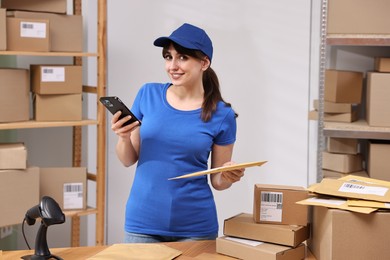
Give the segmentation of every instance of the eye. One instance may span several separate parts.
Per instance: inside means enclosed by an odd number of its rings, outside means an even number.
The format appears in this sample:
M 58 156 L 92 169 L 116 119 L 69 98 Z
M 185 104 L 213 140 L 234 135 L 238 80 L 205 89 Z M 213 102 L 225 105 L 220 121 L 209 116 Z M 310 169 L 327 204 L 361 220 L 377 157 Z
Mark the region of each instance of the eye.
M 166 60 L 172 60 L 172 56 L 170 54 L 166 54 L 162 57 Z
M 180 55 L 179 59 L 183 61 L 188 60 L 188 56 L 184 55 Z

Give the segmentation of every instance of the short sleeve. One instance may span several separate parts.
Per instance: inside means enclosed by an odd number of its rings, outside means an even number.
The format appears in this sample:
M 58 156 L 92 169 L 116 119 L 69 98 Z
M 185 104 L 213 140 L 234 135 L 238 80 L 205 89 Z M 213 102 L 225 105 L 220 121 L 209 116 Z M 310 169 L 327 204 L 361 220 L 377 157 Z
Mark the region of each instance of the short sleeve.
M 234 143 L 236 140 L 236 133 L 237 129 L 236 120 L 236 116 L 233 110 L 234 109 L 229 108 L 229 110 L 225 117 L 222 121 L 217 135 L 215 139 L 214 143 L 218 145 L 228 145 Z
M 138 92 L 134 100 L 131 110 L 136 117 L 142 121 L 143 117 L 143 115 L 141 107 L 142 100 L 144 92 L 145 86 L 146 85 L 143 85 Z

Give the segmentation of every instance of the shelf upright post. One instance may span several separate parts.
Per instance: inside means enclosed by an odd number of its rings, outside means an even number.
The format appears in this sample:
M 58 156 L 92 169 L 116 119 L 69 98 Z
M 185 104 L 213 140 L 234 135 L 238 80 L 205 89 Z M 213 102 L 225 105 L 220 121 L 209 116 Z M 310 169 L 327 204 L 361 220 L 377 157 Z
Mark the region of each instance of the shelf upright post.
M 321 181 L 323 177 L 322 170 L 322 153 L 324 149 L 325 143 L 325 138 L 323 133 L 324 125 L 324 95 L 325 81 L 326 59 L 326 51 L 327 45 L 326 47 L 327 31 L 327 14 L 328 0 L 321 0 L 321 14 L 320 43 L 319 76 L 319 94 L 318 123 L 317 156 L 317 182 Z

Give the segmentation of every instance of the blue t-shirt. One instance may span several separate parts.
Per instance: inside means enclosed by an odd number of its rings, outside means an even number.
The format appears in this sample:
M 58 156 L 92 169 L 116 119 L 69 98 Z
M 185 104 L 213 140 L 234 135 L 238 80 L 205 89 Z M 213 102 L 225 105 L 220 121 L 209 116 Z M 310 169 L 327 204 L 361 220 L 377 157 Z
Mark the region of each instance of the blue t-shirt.
M 222 102 L 218 103 L 217 109 L 210 121 L 204 123 L 201 119 L 201 109 L 186 111 L 178 110 L 169 105 L 166 99 L 166 93 L 171 83 L 150 83 L 144 85 L 137 95 L 132 107 L 132 111 L 142 122 L 140 129 L 140 153 L 133 184 L 128 200 L 126 208 L 125 230 L 129 232 L 155 235 L 172 236 L 205 236 L 218 233 L 218 225 L 216 208 L 212 192 L 209 185 L 207 176 L 195 177 L 186 179 L 168 180 L 170 178 L 185 174 L 208 169 L 208 160 L 213 144 L 226 145 L 234 143 L 236 136 L 236 123 L 234 111 Z

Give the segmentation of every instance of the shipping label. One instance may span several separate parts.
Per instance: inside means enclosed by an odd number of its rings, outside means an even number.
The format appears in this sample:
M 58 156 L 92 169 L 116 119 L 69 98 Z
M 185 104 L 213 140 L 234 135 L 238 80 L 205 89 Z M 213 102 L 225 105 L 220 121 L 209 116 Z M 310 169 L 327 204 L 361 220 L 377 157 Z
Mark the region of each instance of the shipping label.
M 20 25 L 20 35 L 21 37 L 32 38 L 46 38 L 46 23 L 34 22 L 21 22 Z
M 260 205 L 260 221 L 282 222 L 282 218 L 283 198 L 283 193 L 281 192 L 261 192 Z
M 82 209 L 83 207 L 83 183 L 64 183 L 63 189 L 64 199 L 64 209 Z

